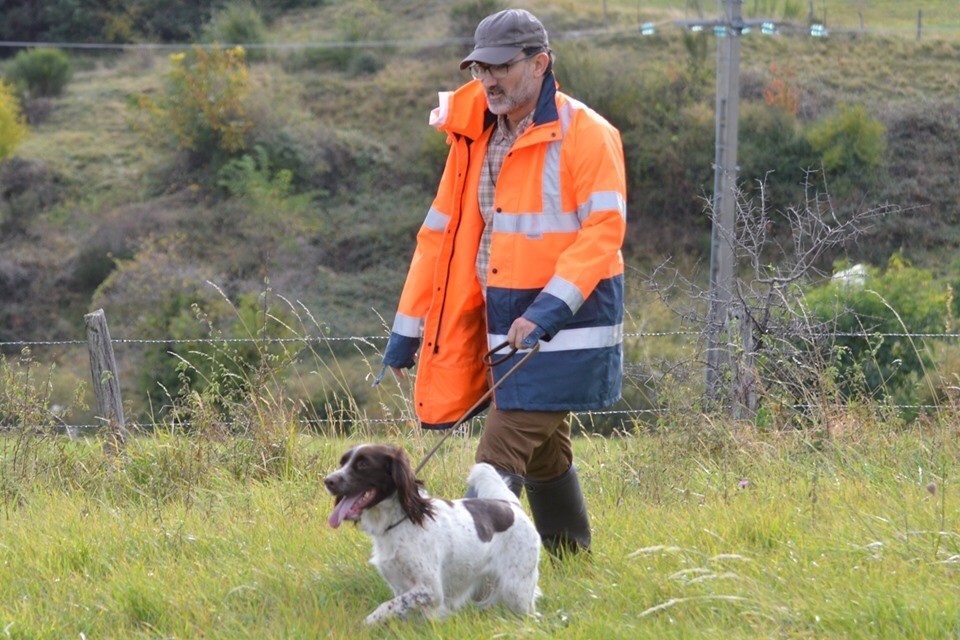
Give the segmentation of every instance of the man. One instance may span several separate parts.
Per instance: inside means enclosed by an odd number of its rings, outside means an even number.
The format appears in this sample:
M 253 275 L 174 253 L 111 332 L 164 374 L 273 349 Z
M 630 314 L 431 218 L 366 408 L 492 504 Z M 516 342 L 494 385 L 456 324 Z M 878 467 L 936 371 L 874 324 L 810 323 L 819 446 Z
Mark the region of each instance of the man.
M 440 106 L 431 113 L 431 124 L 446 135 L 450 149 L 438 191 L 421 229 L 383 362 L 396 370 L 411 367 L 422 344 L 414 395 L 415 408 L 424 428 L 450 428 L 490 387 L 482 355 L 505 340 L 514 349 L 528 349 L 541 340 L 540 350 L 496 389 L 475 458 L 495 466 L 517 494 L 526 486 L 532 515 L 547 549 L 554 553 L 590 548 L 590 523 L 573 460 L 568 413 L 605 407 L 619 399 L 621 391 L 623 312 L 623 263 L 621 251 L 626 221 L 624 160 L 619 132 L 595 112 L 557 90 L 547 33 L 538 19 L 525 10 L 509 9 L 484 18 L 475 31 L 475 48 L 459 65 L 475 78 L 454 92 L 440 93 Z M 492 369 L 493 380 L 498 382 L 523 354 L 517 354 Z

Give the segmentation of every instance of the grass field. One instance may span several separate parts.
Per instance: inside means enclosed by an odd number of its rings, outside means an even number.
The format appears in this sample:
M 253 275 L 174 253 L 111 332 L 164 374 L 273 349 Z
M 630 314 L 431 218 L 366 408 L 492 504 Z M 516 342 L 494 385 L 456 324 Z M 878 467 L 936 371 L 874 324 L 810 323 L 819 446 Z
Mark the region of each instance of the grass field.
M 268 446 L 245 440 L 152 436 L 134 440 L 123 458 L 112 461 L 95 441 L 21 438 L 3 440 L 0 626 L 10 638 L 308 638 L 327 637 L 750 638 L 754 637 L 945 638 L 960 634 L 960 544 L 956 462 L 960 453 L 955 427 L 935 426 L 901 433 L 849 425 L 829 438 L 814 439 L 796 434 L 744 434 L 706 425 L 695 431 L 677 428 L 662 433 L 576 440 L 578 463 L 594 523 L 593 555 L 559 564 L 542 560 L 538 617 L 515 619 L 505 612 L 468 609 L 441 622 L 417 618 L 382 629 L 365 630 L 361 620 L 391 593 L 369 564 L 370 540 L 352 525 L 330 530 L 325 521 L 333 503 L 319 481 L 353 440 L 290 436 Z M 435 495 L 459 497 L 475 444 L 471 438 L 450 439 L 421 475 Z M 416 463 L 436 436 L 367 434 L 371 440 L 404 442 Z

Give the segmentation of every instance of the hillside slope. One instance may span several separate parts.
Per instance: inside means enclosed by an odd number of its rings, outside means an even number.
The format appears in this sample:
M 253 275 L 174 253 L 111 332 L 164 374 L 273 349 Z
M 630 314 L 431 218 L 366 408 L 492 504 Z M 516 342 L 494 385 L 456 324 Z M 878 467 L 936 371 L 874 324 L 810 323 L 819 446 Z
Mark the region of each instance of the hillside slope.
M 267 290 L 303 304 L 329 335 L 380 335 L 398 296 L 417 229 L 430 202 L 445 151 L 443 139 L 425 124 L 437 91 L 454 88 L 468 77 L 456 67 L 466 26 L 447 2 L 368 2 L 339 2 L 284 15 L 270 26 L 268 42 L 285 45 L 251 51 L 249 111 L 259 124 L 247 150 L 246 177 L 266 189 L 232 193 L 221 175 L 197 173 L 183 154 L 142 133 L 133 104 L 142 96 L 163 95 L 171 67 L 169 54 L 152 50 L 72 55 L 76 71 L 65 95 L 32 107 L 31 134 L 13 157 L 0 165 L 0 197 L 5 217 L 0 245 L 0 340 L 78 339 L 82 334 L 82 314 L 95 306 L 107 307 L 115 337 L 176 338 L 195 313 L 190 304 L 214 304 L 221 290 L 233 300 Z M 747 118 L 743 182 L 750 185 L 778 167 L 778 206 L 800 195 L 804 171 L 818 160 L 801 154 L 784 162 L 766 136 L 766 95 L 777 81 L 787 81 L 799 100 L 788 125 L 802 148 L 801 129 L 836 112 L 844 104 L 861 104 L 886 127 L 884 165 L 872 176 L 859 176 L 837 202 L 841 212 L 891 201 L 908 210 L 879 224 L 868 241 L 847 248 L 848 257 L 882 264 L 893 250 L 949 276 L 960 237 L 960 182 L 955 179 L 960 143 L 960 42 L 949 37 L 911 38 L 841 30 L 825 40 L 802 35 L 744 36 L 742 56 L 742 97 Z M 668 2 L 612 2 L 592 3 L 524 2 L 541 16 L 554 36 L 561 86 L 614 120 L 624 133 L 631 183 L 629 261 L 636 270 L 670 256 L 701 262 L 708 253 L 709 229 L 702 207 L 712 188 L 714 39 L 681 33 L 670 21 L 692 15 Z M 292 191 L 278 191 L 275 181 L 283 159 L 296 156 Z M 656 37 L 640 37 L 637 26 L 649 20 L 660 25 Z M 258 147 L 280 152 L 260 164 Z M 316 44 L 333 41 L 355 43 L 341 48 Z

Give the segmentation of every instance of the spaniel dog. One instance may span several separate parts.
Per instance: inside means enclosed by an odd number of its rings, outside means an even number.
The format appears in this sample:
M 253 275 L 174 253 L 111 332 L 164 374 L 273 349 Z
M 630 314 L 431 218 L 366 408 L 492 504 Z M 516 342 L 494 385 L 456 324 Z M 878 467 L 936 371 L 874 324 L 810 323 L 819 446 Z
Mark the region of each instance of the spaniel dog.
M 355 521 L 373 540 L 374 552 L 371 560 L 394 591 L 394 597 L 378 606 L 364 621 L 374 625 L 393 617 L 405 618 L 411 611 L 419 610 L 428 617 L 442 617 L 471 601 L 482 607 L 501 603 L 517 614 L 534 614 L 537 589 L 540 539 L 536 529 L 496 470 L 488 464 L 476 464 L 467 479 L 479 497 L 453 501 L 431 498 L 424 491 L 402 449 L 366 443 L 351 449 L 340 460 L 340 468 L 325 478 L 325 486 L 335 498 L 335 507 L 328 520 L 335 529 L 345 520 Z

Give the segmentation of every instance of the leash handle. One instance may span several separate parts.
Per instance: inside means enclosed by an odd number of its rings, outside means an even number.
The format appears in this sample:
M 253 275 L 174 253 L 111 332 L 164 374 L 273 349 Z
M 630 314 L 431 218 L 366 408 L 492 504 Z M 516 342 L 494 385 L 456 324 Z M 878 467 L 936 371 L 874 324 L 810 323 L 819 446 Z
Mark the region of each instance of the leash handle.
M 499 365 L 506 361 L 518 351 L 516 347 L 511 347 L 507 353 L 495 358 L 494 355 L 505 347 L 509 346 L 509 341 L 505 340 L 488 351 L 482 358 L 484 364 L 491 368 Z
M 489 367 L 497 366 L 505 362 L 511 357 L 518 352 L 518 348 L 512 346 L 507 353 L 494 358 L 494 355 L 502 349 L 509 346 L 509 341 L 505 340 L 489 350 L 483 357 L 483 362 Z M 522 340 L 521 347 L 526 350 L 531 350 L 535 351 L 539 349 L 540 339 L 544 334 L 543 330 L 538 327 Z
M 434 445 L 417 466 L 414 472 L 415 477 L 421 471 L 424 466 L 446 440 L 477 408 L 491 397 L 496 389 L 510 377 L 534 355 L 539 351 L 540 345 L 539 341 L 494 384 L 449 428 L 441 439 Z M 499 357 L 495 362 L 491 362 L 493 354 L 507 345 L 506 341 L 487 352 L 483 358 L 484 363 L 491 367 L 504 361 L 518 351 L 514 347 L 509 354 Z

